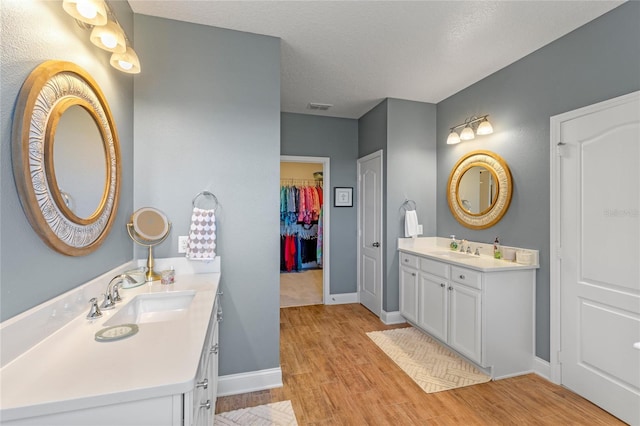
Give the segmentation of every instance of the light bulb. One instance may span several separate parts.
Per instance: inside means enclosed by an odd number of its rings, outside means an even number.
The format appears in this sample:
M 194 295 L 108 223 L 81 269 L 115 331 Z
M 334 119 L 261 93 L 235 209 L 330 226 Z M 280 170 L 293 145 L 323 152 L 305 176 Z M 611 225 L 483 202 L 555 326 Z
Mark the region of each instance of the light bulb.
M 463 140 L 471 140 L 475 138 L 475 135 L 471 127 L 467 125 L 462 131 L 460 135 L 460 139 Z
M 124 53 L 126 50 L 126 42 L 124 32 L 118 24 L 110 20 L 105 26 L 96 26 L 91 30 L 90 41 L 99 48 L 112 52 Z
M 129 46 L 127 46 L 126 51 L 122 53 L 113 53 L 110 60 L 110 65 L 122 72 L 133 74 L 139 74 L 141 70 L 140 62 L 138 57 L 135 51 Z
M 63 0 L 63 9 L 71 16 L 78 21 L 95 26 L 101 26 L 108 23 L 106 6 L 103 0 Z
M 493 129 L 491 123 L 485 118 L 479 125 L 476 132 L 479 135 L 487 135 L 493 133 Z
M 447 144 L 456 144 L 460 142 L 460 138 L 457 132 L 456 132 L 452 130 L 447 139 Z
M 109 49 L 113 49 L 117 44 L 117 42 L 116 37 L 112 34 L 102 34 L 100 38 L 103 45 L 109 48 Z
M 121 68 L 125 70 L 129 70 L 133 68 L 133 64 L 123 60 L 119 60 L 118 63 Z

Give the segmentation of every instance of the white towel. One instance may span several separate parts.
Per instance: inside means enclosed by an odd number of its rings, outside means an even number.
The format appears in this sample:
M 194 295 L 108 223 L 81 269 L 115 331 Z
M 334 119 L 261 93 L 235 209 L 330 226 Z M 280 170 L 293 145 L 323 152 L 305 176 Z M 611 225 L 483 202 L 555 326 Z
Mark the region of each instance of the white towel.
M 417 214 L 415 210 L 407 210 L 405 214 L 405 237 L 414 237 L 418 235 L 418 221 Z
M 215 241 L 216 237 L 215 230 L 216 230 L 214 210 L 207 210 L 194 207 L 191 219 L 191 224 L 189 232 L 189 239 L 187 245 L 186 257 L 190 259 L 199 260 L 211 260 L 215 258 Z

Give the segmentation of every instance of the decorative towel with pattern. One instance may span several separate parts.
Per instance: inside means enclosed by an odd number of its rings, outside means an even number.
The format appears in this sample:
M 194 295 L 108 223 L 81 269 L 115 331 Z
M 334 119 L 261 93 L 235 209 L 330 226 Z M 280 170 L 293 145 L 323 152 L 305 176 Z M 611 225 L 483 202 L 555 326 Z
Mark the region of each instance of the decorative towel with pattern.
M 191 224 L 189 232 L 189 238 L 187 246 L 186 257 L 190 259 L 199 260 L 211 260 L 215 258 L 215 248 L 216 230 L 214 210 L 207 210 L 194 207 L 191 219 Z

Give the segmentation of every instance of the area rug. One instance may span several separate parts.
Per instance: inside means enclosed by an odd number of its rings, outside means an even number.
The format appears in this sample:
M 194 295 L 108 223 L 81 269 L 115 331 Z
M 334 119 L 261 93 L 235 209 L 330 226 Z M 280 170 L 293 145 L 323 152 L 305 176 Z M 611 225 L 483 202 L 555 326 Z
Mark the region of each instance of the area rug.
M 290 426 L 288 425 L 297 426 L 296 418 L 290 401 L 285 401 L 236 410 L 217 414 L 215 416 L 214 424 L 226 426 L 239 425 L 266 426 Z
M 413 327 L 381 331 L 370 332 L 366 334 L 408 375 L 427 393 L 431 393 L 488 382 L 491 378 L 430 337 Z

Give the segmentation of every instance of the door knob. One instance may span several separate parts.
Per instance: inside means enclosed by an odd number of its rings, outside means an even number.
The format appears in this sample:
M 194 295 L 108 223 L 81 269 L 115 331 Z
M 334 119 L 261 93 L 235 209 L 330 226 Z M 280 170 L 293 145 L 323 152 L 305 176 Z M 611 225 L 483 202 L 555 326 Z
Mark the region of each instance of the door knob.
M 379 242 L 375 242 L 371 245 L 374 247 L 380 247 L 380 243 Z

